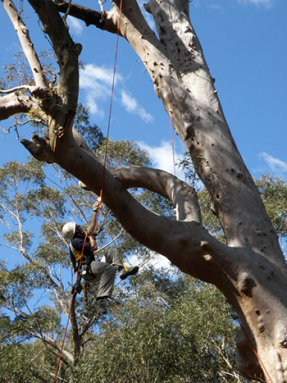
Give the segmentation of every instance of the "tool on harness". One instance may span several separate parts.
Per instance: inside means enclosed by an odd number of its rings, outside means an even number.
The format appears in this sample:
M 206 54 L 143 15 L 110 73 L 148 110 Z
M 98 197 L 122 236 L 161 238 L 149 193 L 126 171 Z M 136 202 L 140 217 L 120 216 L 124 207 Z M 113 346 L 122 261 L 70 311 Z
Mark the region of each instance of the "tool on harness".
M 81 282 L 82 281 L 78 280 L 76 286 L 73 286 L 71 292 L 72 296 L 74 293 L 74 289 L 76 292 L 76 293 L 80 294 L 83 288 L 81 284 Z
M 81 276 L 84 278 L 87 276 L 91 276 L 91 277 L 95 278 L 95 275 L 92 273 L 90 263 L 86 263 L 82 265 L 80 271 Z

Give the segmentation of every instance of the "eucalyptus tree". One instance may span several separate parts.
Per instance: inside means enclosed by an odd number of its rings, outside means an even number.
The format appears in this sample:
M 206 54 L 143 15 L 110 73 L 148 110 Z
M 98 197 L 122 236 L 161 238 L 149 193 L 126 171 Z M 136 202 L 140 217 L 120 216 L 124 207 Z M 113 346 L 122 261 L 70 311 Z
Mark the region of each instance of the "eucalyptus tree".
M 279 243 L 277 234 L 267 214 L 255 184 L 239 153 L 226 120 L 198 38 L 190 21 L 188 0 L 150 1 L 145 7 L 151 14 L 156 24 L 158 36 L 152 31 L 135 0 L 124 0 L 120 19 L 120 0 L 113 0 L 111 11 L 99 13 L 72 3 L 28 0 L 42 23 L 43 32 L 49 37 L 55 53 L 60 72 L 58 80 L 50 80 L 46 74 L 18 10 L 11 0 L 2 0 L 5 9 L 10 17 L 30 66 L 33 81 L 2 92 L 0 100 L 0 118 L 5 119 L 17 114 L 28 114 L 48 129 L 45 133 L 32 136 L 31 140 L 23 139 L 22 143 L 37 160 L 57 164 L 78 179 L 85 188 L 99 195 L 102 185 L 103 167 L 73 126 L 78 101 L 79 81 L 79 58 L 82 47 L 73 41 L 66 27 L 65 19 L 68 13 L 85 21 L 87 25 L 94 24 L 106 32 L 116 33 L 118 26 L 120 35 L 125 38 L 139 56 L 151 78 L 155 90 L 188 152 L 196 172 L 209 193 L 211 208 L 219 220 L 226 238 L 225 245 L 203 228 L 197 197 L 194 189 L 171 175 L 151 168 L 128 166 L 111 169 L 105 173 L 103 201 L 128 233 L 144 246 L 165 256 L 182 271 L 218 287 L 231 303 L 238 314 L 242 329 L 237 336 L 238 365 L 241 373 L 258 381 L 267 381 L 269 375 L 273 382 L 285 382 L 287 378 L 287 335 L 286 316 L 287 304 L 286 289 L 287 285 L 285 260 Z M 170 199 L 177 211 L 177 220 L 167 219 L 148 210 L 127 191 L 131 187 L 141 187 L 156 192 L 165 198 Z M 65 12 L 65 18 L 61 17 L 60 12 Z
M 67 245 L 62 236 L 61 229 L 66 219 L 73 219 L 85 225 L 91 213 L 94 200 L 94 194 L 77 187 L 75 180 L 68 173 L 64 172 L 57 166 L 48 166 L 30 157 L 27 163 L 11 162 L 4 164 L 0 169 L 0 211 L 2 260 L 0 267 L 0 302 L 1 324 L 0 355 L 2 356 L 0 366 L 4 382 L 15 378 L 18 382 L 35 381 L 51 381 L 55 373 L 64 333 L 63 325 L 70 313 L 70 327 L 61 357 L 61 366 L 58 375 L 63 381 L 72 382 L 74 378 L 74 368 L 83 356 L 84 350 L 95 339 L 95 328 L 100 326 L 102 319 L 92 307 L 97 285 L 90 286 L 80 299 L 71 300 L 71 292 L 74 281 Z M 108 209 L 102 206 L 98 229 L 98 241 L 100 248 L 117 237 L 117 247 L 125 258 L 131 253 L 136 254 L 142 262 L 146 262 L 152 255 L 143 250 L 137 242 L 130 239 L 123 231 Z M 134 142 L 114 142 L 110 140 L 110 155 L 109 162 L 120 164 L 146 164 L 150 161 L 146 153 L 138 148 Z M 98 129 L 90 126 L 87 119 L 84 124 L 79 126 L 94 144 L 99 157 L 103 156 L 102 137 Z M 163 214 L 170 214 L 162 199 L 147 198 L 139 191 L 135 191 L 148 207 L 156 203 L 157 210 Z M 83 117 L 77 123 L 83 123 Z M 8 258 L 4 260 L 4 253 Z
M 131 281 L 131 285 L 121 292 L 121 304 L 112 308 L 112 317 L 102 323 L 101 330 L 96 336 L 95 342 L 86 350 L 86 354 L 78 368 L 82 381 L 87 383 L 96 381 L 107 382 L 141 382 L 146 383 L 159 381 L 169 383 L 182 382 L 234 382 L 238 383 L 243 381 L 235 367 L 235 350 L 233 339 L 237 330 L 236 322 L 232 318 L 232 310 L 224 298 L 214 286 L 201 283 L 186 275 L 174 270 L 158 270 L 147 269 Z

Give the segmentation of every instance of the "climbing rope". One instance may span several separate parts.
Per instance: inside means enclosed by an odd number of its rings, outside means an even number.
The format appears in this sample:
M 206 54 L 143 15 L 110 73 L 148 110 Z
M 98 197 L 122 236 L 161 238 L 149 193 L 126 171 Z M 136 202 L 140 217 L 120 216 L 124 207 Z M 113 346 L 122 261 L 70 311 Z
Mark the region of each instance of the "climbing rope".
M 83 254 L 86 241 L 87 237 L 87 232 L 85 235 L 81 252 L 81 256 L 80 258 L 77 272 L 75 285 L 73 287 L 73 293 L 71 301 L 70 309 L 69 311 L 68 318 L 63 339 L 61 348 L 59 356 L 57 365 L 54 379 L 53 383 L 55 383 L 59 367 L 62 353 L 64 345 L 67 332 L 68 326 L 70 319 L 72 308 L 73 306 L 76 293 L 76 288 L 78 281 L 80 270 Z
M 113 100 L 115 81 L 116 69 L 117 61 L 118 47 L 119 41 L 120 23 L 122 11 L 122 0 L 120 2 L 119 14 L 119 18 L 117 32 L 117 38 L 116 43 L 115 56 L 113 74 L 112 84 L 111 95 L 109 112 L 108 125 L 106 141 L 105 155 L 104 158 L 103 174 L 102 179 L 102 187 L 100 193 L 100 199 L 99 210 L 100 212 L 102 198 L 104 183 L 106 166 L 108 149 L 109 136 L 111 121 L 112 110 Z
M 265 374 L 268 378 L 270 382 L 270 383 L 274 383 L 273 382 L 264 365 L 258 354 L 255 349 L 254 349 L 250 339 L 249 338 L 246 331 L 245 331 L 244 327 L 240 324 L 241 328 L 245 335 L 250 346 L 258 360 L 260 365 L 263 370 Z
M 108 148 L 109 135 L 111 120 L 113 97 L 115 81 L 116 69 L 117 58 L 119 38 L 120 26 L 120 22 L 122 11 L 122 0 L 120 1 L 119 16 L 117 35 L 116 46 L 114 66 L 113 74 L 112 87 L 110 104 L 108 124 L 105 153 L 103 170 L 102 185 L 99 198 L 99 204 L 96 221 L 95 232 L 96 233 L 99 215 L 100 213 L 103 191 L 107 158 Z M 60 363 L 62 353 L 64 345 L 71 314 L 72 309 L 76 293 L 76 288 L 78 281 L 81 263 L 82 262 L 83 252 L 87 237 L 87 232 L 84 239 L 84 240 L 78 267 L 75 285 L 74 285 L 72 298 L 69 313 L 66 327 L 58 360 L 57 366 L 53 383 L 55 383 Z M 124 265 L 125 269 L 127 267 Z

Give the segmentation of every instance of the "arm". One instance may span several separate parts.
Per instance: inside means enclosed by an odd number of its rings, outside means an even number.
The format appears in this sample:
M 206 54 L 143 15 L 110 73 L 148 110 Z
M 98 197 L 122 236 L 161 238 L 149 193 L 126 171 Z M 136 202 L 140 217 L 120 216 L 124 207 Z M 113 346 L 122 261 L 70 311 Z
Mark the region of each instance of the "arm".
M 95 240 L 93 234 L 94 234 L 97 221 L 97 214 L 99 206 L 99 201 L 96 201 L 93 206 L 93 211 L 91 219 L 88 227 L 88 231 L 87 231 L 91 246 L 91 251 L 96 251 L 98 248 Z
M 98 248 L 95 240 L 93 235 L 89 235 L 88 233 L 88 235 L 90 242 L 91 246 L 90 250 L 93 252 L 97 250 Z

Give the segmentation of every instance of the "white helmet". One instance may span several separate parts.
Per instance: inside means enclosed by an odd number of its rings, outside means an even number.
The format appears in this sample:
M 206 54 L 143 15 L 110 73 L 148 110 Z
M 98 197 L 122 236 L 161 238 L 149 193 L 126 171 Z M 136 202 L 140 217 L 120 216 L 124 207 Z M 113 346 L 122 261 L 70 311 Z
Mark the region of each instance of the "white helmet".
M 76 228 L 76 223 L 74 222 L 68 222 L 63 226 L 62 231 L 64 238 L 68 240 L 72 240 L 75 234 Z

